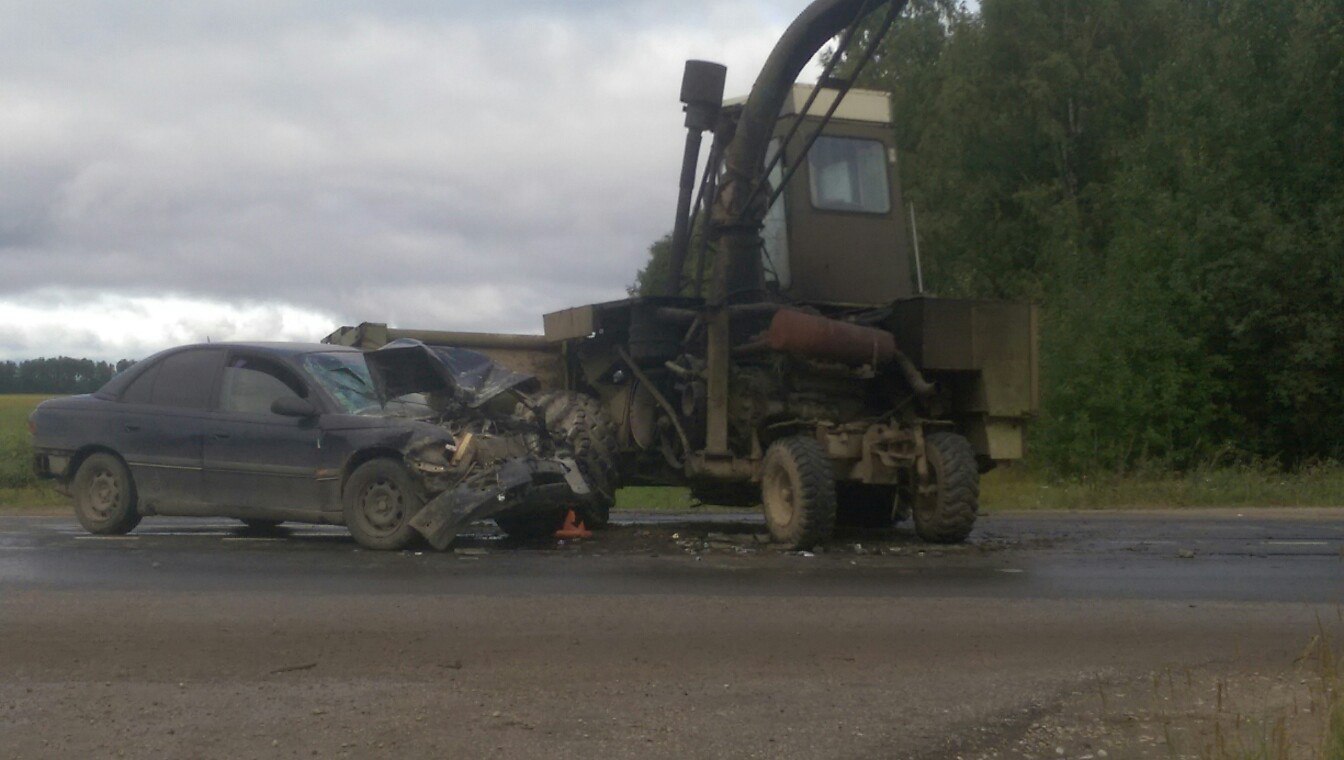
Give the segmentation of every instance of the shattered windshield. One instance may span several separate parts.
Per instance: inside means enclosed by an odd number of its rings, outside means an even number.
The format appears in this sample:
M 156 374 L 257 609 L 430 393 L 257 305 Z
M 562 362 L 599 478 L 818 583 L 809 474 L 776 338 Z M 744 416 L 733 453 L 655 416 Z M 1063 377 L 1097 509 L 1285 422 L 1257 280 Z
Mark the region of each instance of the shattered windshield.
M 303 357 L 303 365 L 309 373 L 337 402 L 343 411 L 350 414 L 359 414 L 381 409 L 382 405 L 371 379 L 363 354 L 355 352 L 327 352 L 308 354 Z

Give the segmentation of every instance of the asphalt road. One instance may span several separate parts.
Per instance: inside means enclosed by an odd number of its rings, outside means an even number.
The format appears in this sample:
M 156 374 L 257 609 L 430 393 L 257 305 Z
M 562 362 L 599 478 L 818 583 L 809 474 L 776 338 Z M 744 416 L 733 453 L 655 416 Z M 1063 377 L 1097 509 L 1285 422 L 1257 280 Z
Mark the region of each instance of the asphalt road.
M 756 542 L 760 522 L 752 515 L 643 515 L 581 544 L 515 545 L 483 528 L 450 553 L 360 551 L 341 529 L 303 526 L 260 535 L 226 520 L 149 519 L 129 538 L 88 537 L 68 518 L 0 517 L 0 757 L 264 757 L 438 757 L 487 752 L 512 757 L 1166 757 L 1196 750 L 1224 714 L 1268 716 L 1307 703 L 1314 684 L 1298 658 L 1313 636 L 1338 629 L 1344 590 L 1344 510 L 987 515 L 966 547 L 920 545 L 907 531 L 845 534 L 816 554 L 784 553 Z M 1311 716 L 1300 716 L 1300 739 L 1310 741 Z

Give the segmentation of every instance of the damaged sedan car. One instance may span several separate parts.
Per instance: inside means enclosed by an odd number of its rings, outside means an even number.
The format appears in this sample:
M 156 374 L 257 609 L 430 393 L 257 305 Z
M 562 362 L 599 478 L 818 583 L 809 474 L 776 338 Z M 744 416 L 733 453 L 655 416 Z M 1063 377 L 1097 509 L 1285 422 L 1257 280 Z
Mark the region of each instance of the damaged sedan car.
M 148 515 L 228 516 L 260 529 L 287 521 L 346 525 L 357 542 L 370 549 L 401 550 L 420 535 L 442 550 L 466 523 L 490 518 L 511 535 L 548 536 L 572 509 L 593 525 L 604 524 L 611 501 L 609 456 L 581 402 L 561 393 L 538 394 L 534 378 L 503 369 L 483 355 L 463 349 L 437 348 L 402 340 L 372 352 L 315 344 L 272 343 L 195 345 L 167 350 L 134 365 L 93 394 L 44 401 L 31 415 L 35 471 L 74 498 L 76 519 L 94 534 L 125 534 Z

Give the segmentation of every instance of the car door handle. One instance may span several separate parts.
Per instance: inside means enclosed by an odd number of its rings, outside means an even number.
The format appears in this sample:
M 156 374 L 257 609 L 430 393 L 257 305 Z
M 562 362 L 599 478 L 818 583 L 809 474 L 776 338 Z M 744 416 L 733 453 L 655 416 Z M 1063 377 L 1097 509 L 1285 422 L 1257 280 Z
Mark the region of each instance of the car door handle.
M 212 434 L 213 439 L 222 440 L 230 438 L 230 434 L 221 432 L 217 432 Z
M 141 429 L 140 425 L 132 424 L 126 424 L 124 427 L 127 432 L 137 432 Z

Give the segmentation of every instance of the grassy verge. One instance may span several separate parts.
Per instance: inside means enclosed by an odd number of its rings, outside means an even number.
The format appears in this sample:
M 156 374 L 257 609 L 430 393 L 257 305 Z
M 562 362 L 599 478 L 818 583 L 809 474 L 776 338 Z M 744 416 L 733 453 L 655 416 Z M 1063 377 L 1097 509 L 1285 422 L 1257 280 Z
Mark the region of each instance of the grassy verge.
M 1344 466 L 1330 463 L 1288 474 L 1269 467 L 1237 467 L 1209 468 L 1178 475 L 1166 473 L 1122 476 L 1100 476 L 1053 482 L 1024 467 L 1004 467 L 987 474 L 982 481 L 982 504 L 986 511 L 1211 506 L 1241 507 L 1264 506 L 1344 506 Z M 67 504 L 64 498 L 32 476 L 29 461 L 31 450 L 26 421 L 31 410 L 48 395 L 0 395 L 0 505 L 9 510 L 48 509 Z M 632 487 L 618 491 L 617 510 L 681 511 L 694 508 L 716 509 L 693 501 L 686 488 Z
M 1053 482 L 1024 467 L 1004 467 L 983 475 L 981 503 L 984 511 L 1125 509 L 1192 507 L 1344 507 L 1344 466 L 1329 464 L 1288 473 L 1268 468 L 1245 467 L 1209 468 L 1185 474 L 1108 475 Z M 618 491 L 617 509 L 652 511 L 680 511 L 697 506 L 686 488 L 636 487 Z
M 45 511 L 66 504 L 65 499 L 46 484 L 37 481 L 30 470 L 31 444 L 27 426 L 27 417 L 38 404 L 51 396 L 31 394 L 0 395 L 0 504 L 8 511 Z
M 1244 466 L 1201 469 L 1183 474 L 1160 473 L 1118 476 L 1106 475 L 1050 482 L 1026 468 L 1001 468 L 985 475 L 982 481 L 982 503 L 988 511 L 1015 510 L 1200 507 L 1344 506 L 1344 466 L 1331 463 L 1289 472 L 1263 467 Z

